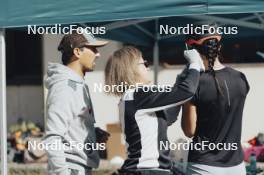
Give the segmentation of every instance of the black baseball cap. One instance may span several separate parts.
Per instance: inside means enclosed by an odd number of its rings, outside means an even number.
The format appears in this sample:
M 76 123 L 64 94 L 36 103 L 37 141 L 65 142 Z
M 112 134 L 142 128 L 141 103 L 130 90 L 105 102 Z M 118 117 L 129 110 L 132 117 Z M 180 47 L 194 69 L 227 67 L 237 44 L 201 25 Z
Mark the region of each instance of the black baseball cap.
M 79 48 L 87 46 L 94 47 L 100 47 L 105 46 L 108 42 L 109 41 L 98 40 L 91 34 L 85 32 L 81 34 L 76 32 L 72 32 L 74 33 L 64 35 L 64 36 L 61 41 L 58 47 L 58 50 L 62 52 L 73 52 L 71 51 L 75 48 Z

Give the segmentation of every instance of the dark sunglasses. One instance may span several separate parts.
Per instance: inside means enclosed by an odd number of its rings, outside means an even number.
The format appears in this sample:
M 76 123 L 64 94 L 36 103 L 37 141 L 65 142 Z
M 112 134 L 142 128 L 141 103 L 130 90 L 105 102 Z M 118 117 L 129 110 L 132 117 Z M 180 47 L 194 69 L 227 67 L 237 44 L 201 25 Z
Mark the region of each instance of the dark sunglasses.
M 145 61 L 142 63 L 138 63 L 140 64 L 144 64 L 144 65 L 147 69 L 149 66 L 149 64 L 147 60 L 143 60 Z

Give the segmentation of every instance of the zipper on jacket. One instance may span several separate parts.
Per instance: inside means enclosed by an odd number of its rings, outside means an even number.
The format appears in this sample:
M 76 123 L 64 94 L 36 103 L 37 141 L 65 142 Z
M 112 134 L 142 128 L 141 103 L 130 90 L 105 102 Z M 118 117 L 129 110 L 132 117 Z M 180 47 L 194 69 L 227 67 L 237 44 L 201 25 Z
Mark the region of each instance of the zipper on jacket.
M 96 121 L 95 120 L 94 111 L 92 103 L 91 98 L 89 91 L 88 85 L 85 84 L 85 82 L 83 82 L 83 87 L 86 94 L 86 98 L 87 98 L 89 106 L 88 107 L 90 111 L 91 109 L 91 114 L 89 111 L 90 117 L 91 115 L 94 121 L 95 124 Z

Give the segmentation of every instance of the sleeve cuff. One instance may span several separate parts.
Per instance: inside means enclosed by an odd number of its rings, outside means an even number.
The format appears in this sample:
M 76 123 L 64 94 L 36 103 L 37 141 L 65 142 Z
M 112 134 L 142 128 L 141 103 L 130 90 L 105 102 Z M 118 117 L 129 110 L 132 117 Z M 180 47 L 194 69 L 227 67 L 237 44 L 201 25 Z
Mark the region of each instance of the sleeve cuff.
M 199 64 L 197 63 L 192 63 L 189 65 L 189 69 L 194 69 L 200 72 L 200 68 L 201 69 Z

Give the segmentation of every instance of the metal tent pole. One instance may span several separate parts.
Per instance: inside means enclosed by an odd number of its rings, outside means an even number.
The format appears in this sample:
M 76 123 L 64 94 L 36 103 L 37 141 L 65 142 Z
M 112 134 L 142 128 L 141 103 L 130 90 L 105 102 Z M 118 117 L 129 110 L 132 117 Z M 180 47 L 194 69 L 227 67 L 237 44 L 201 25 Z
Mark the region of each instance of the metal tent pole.
M 159 45 L 157 39 L 154 44 L 153 51 L 153 57 L 154 73 L 154 83 L 156 86 L 158 82 L 158 78 L 159 64 Z
M 245 19 L 250 19 L 252 18 L 233 19 L 221 17 L 210 15 L 197 15 L 195 16 L 188 16 L 188 18 L 211 21 L 220 22 L 226 24 L 236 25 L 248 28 L 251 28 L 264 31 L 264 24 L 262 23 L 253 22 L 245 21 Z M 263 16 L 259 14 L 258 15 L 259 20 L 262 19 Z M 256 17 L 257 19 L 257 16 Z
M 156 27 L 155 33 L 156 31 L 155 36 L 155 38 L 153 50 L 153 57 L 154 73 L 154 83 L 156 86 L 158 82 L 158 78 L 159 64 L 159 39 L 160 35 L 159 34 L 158 23 L 158 19 L 156 19 L 155 22 L 155 29 Z
M 1 175 L 7 175 L 8 170 L 7 169 L 7 135 L 6 116 L 6 56 L 5 52 L 6 48 L 5 43 L 5 31 L 4 29 L 0 29 L 0 128 L 1 148 Z

